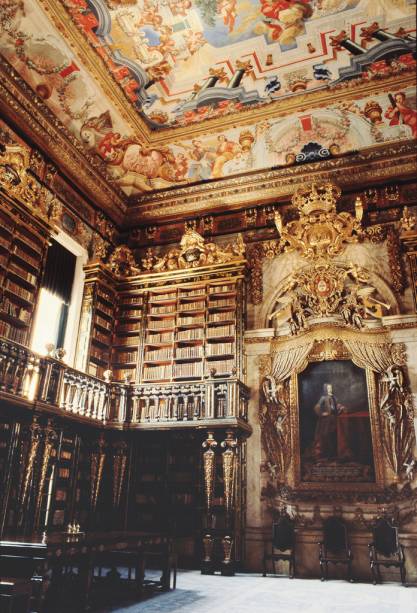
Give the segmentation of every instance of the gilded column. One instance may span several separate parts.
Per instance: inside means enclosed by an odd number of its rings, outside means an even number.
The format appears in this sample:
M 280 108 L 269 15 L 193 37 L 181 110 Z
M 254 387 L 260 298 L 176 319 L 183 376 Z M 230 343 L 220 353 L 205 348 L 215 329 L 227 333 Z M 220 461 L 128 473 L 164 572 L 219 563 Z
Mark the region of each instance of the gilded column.
M 104 436 L 104 433 L 102 433 L 91 453 L 90 462 L 90 504 L 91 512 L 94 513 L 96 509 L 103 474 L 104 464 L 106 456 L 106 444 Z
M 226 438 L 221 444 L 221 446 L 224 450 L 222 454 L 223 477 L 224 485 L 224 503 L 226 512 L 229 517 L 233 509 L 235 482 L 236 460 L 236 453 L 237 441 L 232 430 L 228 430 L 226 433 Z
M 127 462 L 127 444 L 123 441 L 119 441 L 113 444 L 112 466 L 113 476 L 113 508 L 117 509 L 119 506 L 126 472 Z
M 44 441 L 43 452 L 41 462 L 39 479 L 36 496 L 34 520 L 34 529 L 37 530 L 40 528 L 40 519 L 44 494 L 48 471 L 53 450 L 58 439 L 57 432 L 52 427 L 52 421 L 48 420 L 47 425 L 41 434 Z
M 29 495 L 30 486 L 32 481 L 36 459 L 42 436 L 42 430 L 40 425 L 39 425 L 37 416 L 33 416 L 33 421 L 29 429 L 29 442 L 27 458 L 19 497 L 19 511 L 21 519 L 20 526 L 23 522 L 24 509 L 26 508 Z
M 211 511 L 214 488 L 215 478 L 215 449 L 217 446 L 217 442 L 215 441 L 213 432 L 207 432 L 207 439 L 201 444 L 205 450 L 203 454 L 204 483 L 204 487 L 206 499 L 206 508 L 208 514 Z

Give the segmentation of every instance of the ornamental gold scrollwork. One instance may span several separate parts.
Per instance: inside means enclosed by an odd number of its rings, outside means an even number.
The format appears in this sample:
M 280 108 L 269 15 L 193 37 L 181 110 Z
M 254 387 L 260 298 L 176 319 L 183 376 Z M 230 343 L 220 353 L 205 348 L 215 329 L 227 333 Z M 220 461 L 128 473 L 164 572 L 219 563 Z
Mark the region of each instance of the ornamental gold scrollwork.
M 110 256 L 105 266 L 116 275 L 122 277 L 129 276 L 140 272 L 139 268 L 136 263 L 134 256 L 130 248 L 125 245 L 118 245 Z
M 213 432 L 207 432 L 207 439 L 202 444 L 204 450 L 203 457 L 204 485 L 206 500 L 206 508 L 209 513 L 212 506 L 213 495 L 214 491 L 215 473 L 215 466 L 216 460 L 214 451 L 217 446 L 217 441 L 214 440 Z
M 55 219 L 55 206 L 54 201 L 50 202 L 48 198 L 48 191 L 41 185 L 30 171 L 30 153 L 28 149 L 19 145 L 5 145 L 3 150 L 0 154 L 0 187 L 3 187 L 11 195 L 20 201 L 34 214 L 46 221 L 50 221 L 51 217 Z
M 105 459 L 106 457 L 106 444 L 103 433 L 96 443 L 90 455 L 90 503 L 91 511 L 94 512 L 96 508 L 102 480 Z
M 236 455 L 237 441 L 234 435 L 233 431 L 227 431 L 225 440 L 221 442 L 221 446 L 224 450 L 222 456 L 224 491 L 224 502 L 226 513 L 230 513 L 233 509 L 234 493 L 236 462 Z
M 148 252 L 142 263 L 145 270 L 156 272 L 192 268 L 216 264 L 226 263 L 232 260 L 240 261 L 244 259 L 245 249 L 245 245 L 241 234 L 238 234 L 237 239 L 223 248 L 212 242 L 206 242 L 204 238 L 193 228 L 189 226 L 186 229 L 181 239 L 179 249 L 175 248 L 169 250 L 165 255 L 158 257 Z
M 290 332 L 294 335 L 308 328 L 308 319 L 316 317 L 320 318 L 336 314 L 340 315 L 345 325 L 359 329 L 363 328 L 365 318 L 379 319 L 383 314 L 382 309 L 390 310 L 390 305 L 376 298 L 372 294 L 376 293 L 375 287 L 371 284 L 369 275 L 365 269 L 351 263 L 347 266 L 337 265 L 329 261 L 321 260 L 291 274 L 289 279 L 281 288 L 276 299 L 279 307 L 270 315 L 270 319 L 275 319 L 277 327 L 289 324 Z

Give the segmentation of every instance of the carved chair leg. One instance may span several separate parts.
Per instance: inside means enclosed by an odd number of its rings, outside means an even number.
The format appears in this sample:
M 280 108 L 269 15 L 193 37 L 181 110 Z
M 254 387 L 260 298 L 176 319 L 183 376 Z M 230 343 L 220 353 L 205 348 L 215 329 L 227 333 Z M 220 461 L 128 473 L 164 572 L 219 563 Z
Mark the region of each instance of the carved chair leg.
M 326 560 L 325 567 L 325 579 L 326 581 L 328 580 L 329 572 L 328 563 Z
M 320 561 L 320 567 L 321 577 L 321 581 L 325 581 L 325 575 L 324 566 L 324 562 Z
M 377 572 L 378 582 L 381 583 L 382 583 L 382 576 L 379 564 L 377 567 Z
M 352 583 L 354 582 L 353 576 L 352 573 L 352 563 L 350 560 L 348 563 L 348 581 Z
M 295 574 L 295 561 L 294 557 L 291 557 L 289 563 L 289 578 L 292 579 L 294 578 Z
M 407 587 L 406 578 L 406 569 L 404 564 L 400 566 L 400 570 L 401 580 L 403 586 Z
M 375 566 L 372 562 L 371 564 L 371 568 L 373 584 L 376 585 L 378 581 L 377 573 L 376 572 Z

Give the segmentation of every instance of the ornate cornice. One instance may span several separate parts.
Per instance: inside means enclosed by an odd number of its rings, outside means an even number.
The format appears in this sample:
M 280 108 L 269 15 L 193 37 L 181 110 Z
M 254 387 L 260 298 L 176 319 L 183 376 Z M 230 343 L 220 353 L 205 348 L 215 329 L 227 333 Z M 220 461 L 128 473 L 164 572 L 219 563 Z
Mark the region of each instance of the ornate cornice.
M 109 215 L 115 223 L 121 224 L 126 210 L 125 196 L 109 184 L 98 165 L 98 161 L 91 155 L 85 152 L 81 144 L 65 127 L 59 120 L 36 95 L 5 59 L 0 56 L 0 109 L 3 116 L 14 124 L 20 127 L 29 138 L 60 168 L 63 173 L 83 191 L 89 199 Z
M 415 176 L 417 168 L 416 157 L 416 144 L 414 140 L 408 140 L 374 146 L 355 153 L 313 163 L 248 173 L 233 177 L 191 186 L 140 195 L 131 200 L 129 211 L 129 222 L 131 226 L 153 220 L 164 221 L 179 215 L 190 215 L 195 216 L 226 209 L 238 209 L 251 204 L 263 204 L 276 201 L 292 195 L 304 182 L 336 182 L 340 187 L 348 190 L 358 186 L 368 186 L 384 181 Z
M 132 129 L 136 137 L 150 144 L 163 144 L 174 143 L 182 139 L 186 140 L 218 131 L 222 131 L 235 127 L 249 125 L 277 117 L 305 111 L 314 107 L 321 107 L 329 102 L 330 95 L 332 103 L 373 95 L 384 91 L 391 92 L 400 87 L 404 88 L 415 84 L 415 76 L 413 72 L 404 73 L 394 76 L 365 81 L 350 80 L 333 87 L 325 88 L 279 99 L 255 109 L 248 109 L 185 126 L 175 127 L 152 131 L 127 97 L 122 88 L 111 74 L 102 58 L 73 20 L 61 2 L 54 0 L 38 0 L 55 26 L 67 41 L 82 63 L 126 122 Z

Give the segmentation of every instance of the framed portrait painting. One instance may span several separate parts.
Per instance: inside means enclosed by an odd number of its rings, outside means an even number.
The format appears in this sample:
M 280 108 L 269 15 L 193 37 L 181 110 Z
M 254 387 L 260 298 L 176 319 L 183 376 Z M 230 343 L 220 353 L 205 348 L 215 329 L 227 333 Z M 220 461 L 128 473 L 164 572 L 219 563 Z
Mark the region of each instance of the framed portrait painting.
M 305 370 L 293 377 L 293 394 L 296 398 L 294 409 L 297 419 L 298 443 L 295 450 L 298 458 L 297 467 L 297 480 L 300 485 L 339 484 L 361 484 L 376 485 L 378 472 L 375 459 L 372 407 L 372 394 L 370 390 L 369 373 L 357 366 L 349 359 L 338 360 L 314 361 L 309 363 Z

